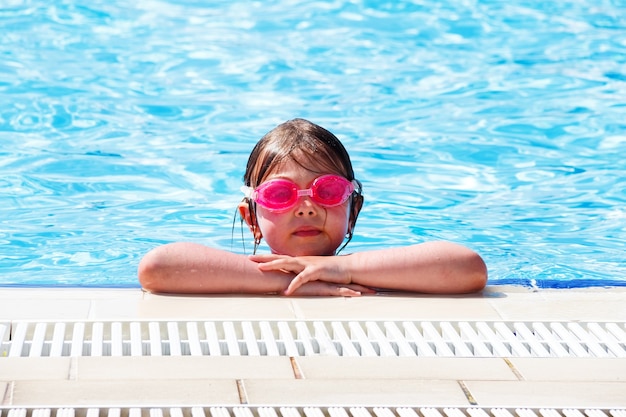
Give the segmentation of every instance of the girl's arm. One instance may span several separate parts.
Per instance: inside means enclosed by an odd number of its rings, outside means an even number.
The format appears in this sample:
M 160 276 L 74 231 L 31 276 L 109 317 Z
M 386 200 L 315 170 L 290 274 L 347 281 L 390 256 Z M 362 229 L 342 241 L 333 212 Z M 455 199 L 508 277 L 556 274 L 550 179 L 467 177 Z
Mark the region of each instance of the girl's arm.
M 361 252 L 344 256 L 322 257 L 286 257 L 274 255 L 261 255 L 250 258 L 259 262 L 259 269 L 266 271 L 287 270 L 297 274 L 284 294 L 289 295 L 303 284 L 319 280 L 341 284 L 359 284 L 367 287 L 425 293 L 451 294 L 476 292 L 483 289 L 487 280 L 487 271 L 485 263 L 477 253 L 463 246 L 449 242 L 430 242 L 409 246 Z
M 147 253 L 140 262 L 138 270 L 138 277 L 143 289 L 159 293 L 190 293 L 203 294 L 236 293 L 258 294 L 283 293 L 293 279 L 295 274 L 282 271 L 263 271 L 258 268 L 258 264 L 250 260 L 247 256 L 216 249 L 193 243 L 180 242 L 160 246 Z M 341 285 L 321 281 L 309 283 L 299 288 L 293 295 L 330 295 L 357 296 L 364 292 L 371 292 L 366 288 L 356 285 Z

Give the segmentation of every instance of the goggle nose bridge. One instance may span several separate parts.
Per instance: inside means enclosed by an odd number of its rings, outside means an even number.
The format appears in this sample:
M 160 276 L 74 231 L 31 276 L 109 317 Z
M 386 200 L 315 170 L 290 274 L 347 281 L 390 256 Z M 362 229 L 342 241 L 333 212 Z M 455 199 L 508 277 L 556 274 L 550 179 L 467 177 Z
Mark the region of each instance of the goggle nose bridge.
M 311 197 L 313 196 L 313 192 L 312 188 L 308 188 L 310 189 L 298 190 L 297 193 L 298 198 L 302 197 L 303 196 L 307 196 Z

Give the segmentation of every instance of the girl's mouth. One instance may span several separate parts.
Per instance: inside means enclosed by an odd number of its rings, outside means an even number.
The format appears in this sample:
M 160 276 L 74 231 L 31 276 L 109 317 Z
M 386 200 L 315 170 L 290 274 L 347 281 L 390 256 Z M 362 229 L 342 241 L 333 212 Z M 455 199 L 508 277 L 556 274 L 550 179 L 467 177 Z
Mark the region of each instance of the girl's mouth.
M 310 237 L 319 235 L 321 232 L 320 230 L 313 228 L 301 228 L 292 233 L 296 236 L 301 237 Z

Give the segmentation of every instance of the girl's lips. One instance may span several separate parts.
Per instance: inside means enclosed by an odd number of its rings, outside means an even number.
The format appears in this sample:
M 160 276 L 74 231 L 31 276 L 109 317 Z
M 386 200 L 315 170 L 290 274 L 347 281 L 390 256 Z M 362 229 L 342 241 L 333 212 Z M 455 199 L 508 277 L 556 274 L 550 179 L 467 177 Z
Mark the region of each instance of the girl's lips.
M 293 234 L 296 236 L 303 237 L 307 237 L 316 236 L 321 233 L 321 231 L 317 229 L 313 228 L 301 228 L 296 230 Z

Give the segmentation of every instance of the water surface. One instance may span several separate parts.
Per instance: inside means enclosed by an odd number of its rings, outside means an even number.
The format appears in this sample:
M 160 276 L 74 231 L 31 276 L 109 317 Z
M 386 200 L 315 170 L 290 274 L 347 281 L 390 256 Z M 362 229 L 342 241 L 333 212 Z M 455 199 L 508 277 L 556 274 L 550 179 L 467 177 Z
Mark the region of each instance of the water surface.
M 435 239 L 455 240 L 480 252 L 488 263 L 491 284 L 513 283 L 541 287 L 625 285 L 626 213 L 626 4 L 622 1 L 358 1 L 149 1 L 133 2 L 112 1 L 10 0 L 0 10 L 0 285 L 137 286 L 136 265 L 143 254 L 158 244 L 185 239 L 243 253 L 240 225 L 232 226 L 247 155 L 258 139 L 275 125 L 292 117 L 305 117 L 337 133 L 351 153 L 357 174 L 364 184 L 366 203 L 348 252 L 403 245 Z

